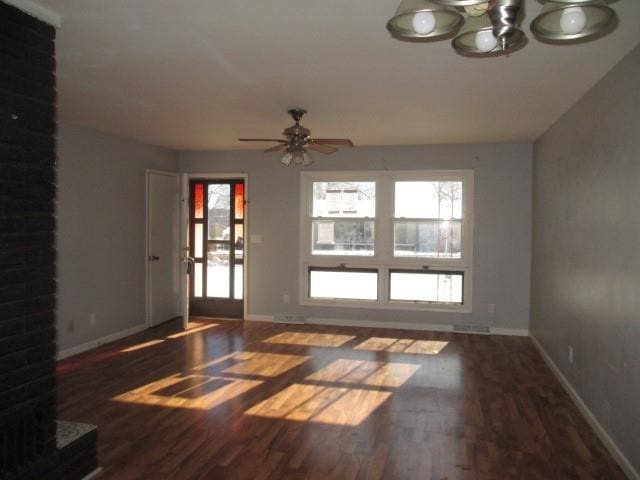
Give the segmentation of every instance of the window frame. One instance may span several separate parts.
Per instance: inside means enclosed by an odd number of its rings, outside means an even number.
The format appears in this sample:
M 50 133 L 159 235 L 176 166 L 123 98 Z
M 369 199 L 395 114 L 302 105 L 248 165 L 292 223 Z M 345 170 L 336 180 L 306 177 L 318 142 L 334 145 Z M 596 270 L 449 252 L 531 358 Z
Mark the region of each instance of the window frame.
M 377 304 L 380 298 L 380 293 L 378 288 L 376 291 L 376 299 L 361 299 L 333 298 L 311 297 L 311 283 L 310 285 L 311 273 L 314 271 L 326 272 L 353 273 L 376 273 L 378 285 L 380 280 L 380 269 L 376 268 L 358 267 L 346 267 L 346 265 L 330 266 L 315 266 L 309 266 L 306 270 L 307 276 L 306 289 L 307 287 L 306 297 L 312 301 L 317 302 L 332 302 L 336 301 L 341 302 L 358 302 L 373 305 Z
M 460 170 L 355 171 L 303 171 L 300 176 L 299 303 L 305 306 L 327 306 L 375 309 L 412 310 L 464 313 L 472 313 L 473 245 L 473 228 L 474 170 Z M 463 181 L 461 258 L 394 256 L 395 181 Z M 376 195 L 374 225 L 374 255 L 312 255 L 313 182 L 375 182 Z M 412 301 L 390 300 L 390 271 L 400 269 L 422 271 L 459 272 L 463 274 L 463 304 Z M 310 299 L 309 268 L 378 269 L 378 300 Z
M 416 269 L 398 268 L 388 268 L 388 288 L 387 297 L 390 303 L 396 304 L 397 303 L 405 304 L 436 305 L 441 306 L 445 305 L 460 306 L 464 305 L 465 281 L 465 274 L 463 270 L 441 270 L 426 268 L 420 270 Z M 438 302 L 422 300 L 396 299 L 391 297 L 391 275 L 395 273 L 422 275 L 451 275 L 462 276 L 462 303 L 454 302 Z

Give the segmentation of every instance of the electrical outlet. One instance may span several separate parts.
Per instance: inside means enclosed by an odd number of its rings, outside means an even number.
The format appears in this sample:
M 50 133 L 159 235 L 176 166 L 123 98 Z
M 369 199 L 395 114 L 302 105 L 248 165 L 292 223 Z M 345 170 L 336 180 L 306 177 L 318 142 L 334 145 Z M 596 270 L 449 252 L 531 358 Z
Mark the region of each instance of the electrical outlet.
M 290 298 L 289 294 L 284 294 L 283 297 L 283 303 L 286 304 L 290 304 Z
M 487 313 L 490 314 L 495 314 L 496 310 L 496 305 L 491 303 L 492 304 L 487 304 Z
M 95 325 L 96 321 L 96 315 L 95 313 L 91 313 L 89 317 L 89 321 L 90 325 Z
M 573 364 L 574 360 L 574 356 L 573 347 L 571 346 L 569 346 L 568 355 L 568 359 L 570 364 Z

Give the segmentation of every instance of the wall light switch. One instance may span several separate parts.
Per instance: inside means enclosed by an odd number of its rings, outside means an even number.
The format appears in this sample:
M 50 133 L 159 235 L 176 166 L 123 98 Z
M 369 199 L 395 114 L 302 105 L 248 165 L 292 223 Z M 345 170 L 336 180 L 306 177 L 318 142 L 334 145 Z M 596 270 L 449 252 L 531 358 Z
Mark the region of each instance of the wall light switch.
M 250 242 L 253 244 L 258 244 L 262 243 L 262 236 L 257 234 L 254 234 L 250 235 Z
M 491 314 L 495 314 L 496 310 L 496 305 L 494 304 L 487 304 L 487 313 Z
M 288 294 L 284 294 L 283 297 L 283 303 L 285 304 L 289 304 L 290 302 L 290 296 Z

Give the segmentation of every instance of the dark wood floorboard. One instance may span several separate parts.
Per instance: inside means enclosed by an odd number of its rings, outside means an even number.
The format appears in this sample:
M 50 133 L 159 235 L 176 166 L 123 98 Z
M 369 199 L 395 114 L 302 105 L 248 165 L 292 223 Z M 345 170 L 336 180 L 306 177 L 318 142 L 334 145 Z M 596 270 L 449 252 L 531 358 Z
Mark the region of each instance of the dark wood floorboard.
M 548 369 L 528 338 L 391 330 L 289 325 L 233 321 L 196 319 L 191 330 L 182 333 L 176 321 L 60 362 L 57 369 L 59 418 L 96 424 L 99 428 L 99 457 L 104 479 L 416 479 L 425 480 L 589 479 L 614 480 L 626 478 Z

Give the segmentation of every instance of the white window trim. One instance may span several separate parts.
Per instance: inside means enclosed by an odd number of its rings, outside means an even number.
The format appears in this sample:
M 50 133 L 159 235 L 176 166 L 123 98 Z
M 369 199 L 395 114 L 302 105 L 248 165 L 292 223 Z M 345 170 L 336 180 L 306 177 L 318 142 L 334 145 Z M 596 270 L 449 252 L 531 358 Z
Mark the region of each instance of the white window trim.
M 473 222 L 474 170 L 418 170 L 412 171 L 319 171 L 301 173 L 300 195 L 299 300 L 300 305 L 313 306 L 349 307 L 371 309 L 408 310 L 465 313 L 472 313 L 473 283 Z M 416 257 L 393 257 L 393 219 L 394 205 L 393 184 L 397 181 L 463 181 L 463 256 L 459 259 L 445 259 Z M 311 255 L 312 183 L 321 181 L 376 181 L 376 201 L 374 243 L 374 256 L 335 255 Z M 430 271 L 447 270 L 459 270 L 464 273 L 463 305 L 425 302 L 389 300 L 389 270 L 400 268 L 421 270 L 427 264 Z M 342 264 L 347 268 L 375 268 L 379 270 L 378 300 L 309 299 L 308 267 L 335 267 Z

